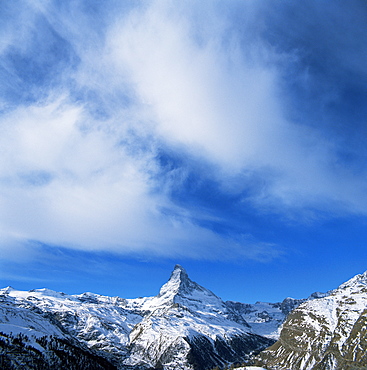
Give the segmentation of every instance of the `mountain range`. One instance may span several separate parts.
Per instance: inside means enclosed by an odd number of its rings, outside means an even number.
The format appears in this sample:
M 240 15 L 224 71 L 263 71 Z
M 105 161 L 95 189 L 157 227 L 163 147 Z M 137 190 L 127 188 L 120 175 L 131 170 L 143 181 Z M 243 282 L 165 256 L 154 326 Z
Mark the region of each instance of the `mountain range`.
M 315 293 L 306 299 L 300 300 L 289 298 L 277 303 L 259 302 L 252 304 L 229 301 L 225 302 L 209 290 L 192 281 L 181 265 L 176 265 L 169 279 L 156 296 L 130 299 L 88 293 L 69 295 L 47 289 L 36 289 L 29 291 L 19 291 L 9 287 L 0 290 L 0 369 L 159 369 L 206 370 L 244 364 L 254 364 L 266 369 L 317 370 L 336 370 L 367 369 L 366 355 L 367 297 L 367 273 L 355 277 L 335 290 L 325 293 Z

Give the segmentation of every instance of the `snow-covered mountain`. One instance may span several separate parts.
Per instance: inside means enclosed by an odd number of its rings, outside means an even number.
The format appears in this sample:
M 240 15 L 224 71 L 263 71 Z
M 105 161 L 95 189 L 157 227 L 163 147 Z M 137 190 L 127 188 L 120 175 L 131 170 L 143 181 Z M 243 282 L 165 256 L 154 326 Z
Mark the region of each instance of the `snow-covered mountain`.
M 229 307 L 244 319 L 251 329 L 253 333 L 270 338 L 275 339 L 279 339 L 280 329 L 282 324 L 291 311 L 302 303 L 306 301 L 306 299 L 299 299 L 287 298 L 280 302 L 276 303 L 258 302 L 254 304 L 247 304 L 238 302 L 228 301 L 226 303 L 227 307 Z M 310 295 L 309 299 L 313 299 L 314 297 Z
M 121 369 L 208 369 L 236 362 L 245 362 L 254 354 L 274 343 L 271 339 L 259 335 L 254 332 L 244 318 L 246 314 L 236 308 L 236 303 L 225 303 L 213 293 L 190 280 L 185 270 L 177 264 L 169 280 L 161 289 L 157 296 L 133 299 L 124 299 L 117 297 L 109 297 L 88 293 L 77 295 L 68 295 L 45 289 L 41 289 L 25 292 L 7 288 L 0 290 L 0 355 L 2 368 L 38 368 L 31 365 L 41 363 L 41 368 L 98 369 L 116 368 Z M 77 357 L 84 364 L 74 367 L 71 357 Z
M 367 272 L 356 276 L 336 289 L 327 293 L 314 293 L 308 299 L 300 300 L 288 298 L 278 303 L 263 303 L 247 304 L 231 301 L 223 302 L 218 296 L 189 279 L 185 270 L 180 265 L 176 265 L 167 283 L 162 286 L 158 295 L 151 297 L 128 299 L 85 293 L 78 295 L 69 295 L 45 289 L 37 289 L 26 292 L 9 288 L 0 289 L 0 369 L 142 369 L 177 369 L 188 370 L 222 368 L 233 363 L 246 363 L 261 351 L 254 363 L 268 370 L 340 370 L 367 369 Z M 279 339 L 273 346 L 274 340 L 280 335 Z
M 210 368 L 228 363 L 248 360 L 251 353 L 267 347 L 271 341 L 266 338 L 251 333 L 251 330 L 242 317 L 232 310 L 218 297 L 210 291 L 191 281 L 182 267 L 177 264 L 169 280 L 161 289 L 159 294 L 155 297 L 146 299 L 142 302 L 141 309 L 147 312 L 142 321 L 134 327 L 130 335 L 130 345 L 131 353 L 127 364 L 136 365 L 143 361 L 153 367 L 158 367 L 161 363 L 167 369 L 188 368 L 192 367 L 200 369 Z M 136 299 L 132 303 L 137 304 Z
M 325 296 L 304 302 L 300 306 L 290 313 L 282 328 L 279 341 L 265 351 L 260 354 L 261 363 L 268 369 L 319 370 L 338 370 L 367 369 L 367 272 L 354 277 Z

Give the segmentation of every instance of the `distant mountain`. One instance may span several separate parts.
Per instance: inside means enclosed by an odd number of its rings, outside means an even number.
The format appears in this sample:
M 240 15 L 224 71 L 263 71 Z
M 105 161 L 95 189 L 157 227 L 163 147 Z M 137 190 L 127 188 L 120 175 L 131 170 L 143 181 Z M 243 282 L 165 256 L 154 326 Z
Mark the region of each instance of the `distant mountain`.
M 254 304 L 247 304 L 238 302 L 228 301 L 225 304 L 244 319 L 251 329 L 253 333 L 273 339 L 279 339 L 280 327 L 290 312 L 302 303 L 306 301 L 306 299 L 299 299 L 287 298 L 280 302 L 276 303 L 258 302 Z M 312 295 L 309 299 L 313 299 Z
M 318 370 L 348 370 L 367 369 L 367 272 L 354 277 L 325 296 L 304 302 L 297 308 L 290 313 L 282 328 L 279 340 L 271 347 L 260 354 L 260 364 L 269 369 Z
M 240 304 L 224 302 L 213 293 L 190 280 L 185 270 L 177 264 L 168 282 L 164 284 L 157 296 L 133 299 L 124 299 L 117 297 L 108 297 L 90 293 L 78 295 L 68 295 L 45 289 L 38 289 L 27 292 L 18 291 L 11 288 L 0 289 L 0 362 L 0 368 L 9 369 L 180 369 L 211 369 L 217 366 L 221 367 L 234 363 L 245 362 L 275 341 L 255 333 L 245 319 L 246 314 Z

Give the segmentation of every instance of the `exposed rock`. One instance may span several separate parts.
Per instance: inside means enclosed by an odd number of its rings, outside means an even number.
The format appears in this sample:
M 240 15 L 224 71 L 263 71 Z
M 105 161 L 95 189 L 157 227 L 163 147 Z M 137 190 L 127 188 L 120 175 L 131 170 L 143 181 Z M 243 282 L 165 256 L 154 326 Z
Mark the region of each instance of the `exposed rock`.
M 315 370 L 340 370 L 367 369 L 367 309 L 367 273 L 358 275 L 323 297 L 307 301 L 290 313 L 282 328 L 279 340 L 273 346 L 261 353 L 259 357 L 262 364 L 270 369 Z

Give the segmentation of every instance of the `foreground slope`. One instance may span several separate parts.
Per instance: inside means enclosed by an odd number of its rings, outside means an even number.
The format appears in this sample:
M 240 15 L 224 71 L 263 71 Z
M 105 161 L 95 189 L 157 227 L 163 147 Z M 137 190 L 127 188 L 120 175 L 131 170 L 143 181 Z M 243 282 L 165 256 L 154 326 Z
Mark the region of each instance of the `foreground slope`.
M 2 368 L 16 369 L 20 368 L 29 369 L 114 369 L 127 355 L 126 346 L 128 342 L 129 333 L 134 324 L 141 320 L 141 316 L 123 308 L 124 300 L 85 293 L 81 295 L 73 296 L 55 292 L 47 289 L 37 289 L 27 292 L 18 291 L 10 288 L 0 290 L 0 345 L 1 361 L 6 361 L 7 366 Z M 82 366 L 77 362 L 81 358 L 85 358 Z
M 356 276 L 329 293 L 326 297 L 308 301 L 302 304 L 289 315 L 283 326 L 280 336 L 279 341 L 267 350 L 261 353 L 260 358 L 263 365 L 270 369 L 315 370 L 340 370 L 367 369 L 367 272 Z
M 109 297 L 88 293 L 77 295 L 68 295 L 45 289 L 41 289 L 23 292 L 8 288 L 0 290 L 0 345 L 1 357 L 7 361 L 6 368 L 15 369 L 19 368 L 30 369 L 42 368 L 46 369 L 73 368 L 77 369 L 79 365 L 72 364 L 72 357 L 81 358 L 85 369 L 107 369 L 111 368 L 128 369 L 210 369 L 216 366 L 222 366 L 235 362 L 244 362 L 254 354 L 274 343 L 272 340 L 252 333 L 251 329 L 241 315 L 213 293 L 190 280 L 182 266 L 177 265 L 171 275 L 170 279 L 161 289 L 158 296 L 134 299 L 124 299 L 117 297 Z M 41 357 L 43 363 L 38 368 L 37 361 Z

